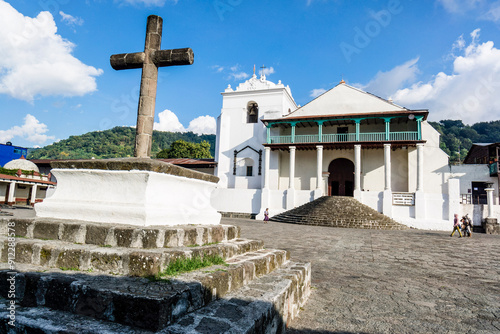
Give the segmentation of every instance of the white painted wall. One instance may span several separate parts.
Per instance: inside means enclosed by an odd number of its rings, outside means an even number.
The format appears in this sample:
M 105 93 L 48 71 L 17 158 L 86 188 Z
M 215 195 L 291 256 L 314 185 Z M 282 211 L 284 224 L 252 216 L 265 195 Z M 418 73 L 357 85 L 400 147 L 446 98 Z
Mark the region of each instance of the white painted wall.
M 458 178 L 460 181 L 460 194 L 472 194 L 472 182 L 492 182 L 494 188 L 498 190 L 498 177 L 491 177 L 489 174 L 489 170 L 488 165 L 484 164 L 464 164 L 460 165 L 451 165 L 451 173 L 453 178 Z M 493 191 L 494 199 L 495 204 L 498 204 L 498 191 Z
M 251 213 L 259 213 L 261 202 L 261 189 L 232 189 L 222 188 L 218 187 L 213 193 L 211 198 L 211 202 L 218 212 L 224 212 Z
M 290 89 L 281 84 L 275 84 L 263 79 L 251 78 L 234 90 L 228 88 L 223 94 L 223 100 L 221 114 L 218 118 L 217 126 L 218 130 L 216 145 L 216 159 L 218 166 L 215 172 L 220 179 L 219 184 L 220 188 L 257 189 L 262 188 L 263 176 L 258 176 L 258 154 L 250 149 L 246 149 L 238 154 L 237 159 L 251 158 L 254 162 L 254 174 L 253 179 L 246 180 L 238 179 L 233 175 L 234 151 L 239 151 L 248 145 L 258 151 L 262 149 L 262 173 L 264 172 L 265 160 L 264 148 L 262 144 L 266 142 L 267 130 L 261 120 L 265 118 L 275 118 L 288 114 L 288 110 L 296 110 L 296 105 L 291 95 Z M 247 106 L 250 101 L 256 102 L 259 107 L 259 121 L 255 123 L 247 123 Z M 277 154 L 271 153 L 270 174 L 270 182 L 277 188 L 277 174 L 278 164 L 276 160 Z
M 37 217 L 81 220 L 114 224 L 125 224 L 142 226 L 159 225 L 182 225 L 189 224 L 212 225 L 219 224 L 221 215 L 212 207 L 210 199 L 216 185 L 210 182 L 160 173 L 145 171 L 127 171 L 72 169 L 52 169 L 58 180 L 58 185 L 54 194 L 34 206 Z

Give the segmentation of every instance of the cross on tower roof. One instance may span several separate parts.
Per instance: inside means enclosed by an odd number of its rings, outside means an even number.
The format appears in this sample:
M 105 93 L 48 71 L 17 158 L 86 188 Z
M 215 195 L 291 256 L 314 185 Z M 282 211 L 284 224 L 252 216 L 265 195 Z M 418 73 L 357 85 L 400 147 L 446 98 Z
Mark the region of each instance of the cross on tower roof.
M 157 86 L 158 67 L 174 66 L 179 65 L 191 65 L 194 61 L 194 55 L 192 49 L 188 48 L 168 50 L 161 50 L 162 26 L 163 21 L 161 17 L 154 15 L 150 15 L 147 20 L 145 47 L 143 52 L 118 54 L 112 55 L 110 59 L 111 66 L 116 70 L 142 68 L 139 104 L 138 105 L 138 113 L 134 154 L 137 157 L 141 157 L 145 158 L 150 156 L 151 150 L 153 128 L 155 111 L 155 105 Z
M 263 69 L 261 71 L 261 78 L 264 78 L 265 79 L 264 69 L 265 69 L 267 68 L 263 65 L 259 68 Z

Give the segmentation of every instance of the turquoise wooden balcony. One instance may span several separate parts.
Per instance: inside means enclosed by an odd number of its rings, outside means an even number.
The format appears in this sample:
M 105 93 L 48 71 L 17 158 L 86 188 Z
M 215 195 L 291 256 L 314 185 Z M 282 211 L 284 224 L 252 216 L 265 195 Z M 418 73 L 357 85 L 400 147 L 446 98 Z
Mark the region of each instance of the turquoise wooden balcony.
M 419 131 L 406 131 L 402 132 L 389 132 L 388 134 L 385 132 L 359 133 L 335 134 L 300 135 L 268 136 L 268 144 L 281 144 L 304 143 L 330 143 L 353 142 L 373 142 L 396 141 L 415 141 L 419 140 Z

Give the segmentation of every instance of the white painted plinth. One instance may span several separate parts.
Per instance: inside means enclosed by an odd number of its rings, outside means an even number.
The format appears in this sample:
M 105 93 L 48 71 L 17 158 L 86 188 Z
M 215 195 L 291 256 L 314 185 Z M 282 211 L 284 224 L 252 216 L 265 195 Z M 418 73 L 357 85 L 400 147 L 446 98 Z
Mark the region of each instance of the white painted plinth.
M 50 171 L 55 175 L 58 181 L 57 188 L 53 195 L 42 202 L 35 205 L 36 217 L 82 220 L 94 222 L 127 224 L 140 226 L 161 225 L 180 225 L 191 224 L 214 225 L 220 223 L 221 216 L 211 204 L 210 197 L 216 186 L 215 183 L 167 174 L 148 171 L 131 171 L 83 169 L 54 169 Z

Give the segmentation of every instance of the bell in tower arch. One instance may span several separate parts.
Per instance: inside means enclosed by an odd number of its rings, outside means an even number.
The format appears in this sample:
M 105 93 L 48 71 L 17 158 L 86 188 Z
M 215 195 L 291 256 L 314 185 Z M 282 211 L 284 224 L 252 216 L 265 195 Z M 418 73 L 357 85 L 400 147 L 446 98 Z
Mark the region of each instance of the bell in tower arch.
M 258 114 L 259 108 L 257 103 L 255 102 L 249 102 L 247 106 L 247 123 L 257 123 L 258 121 Z

